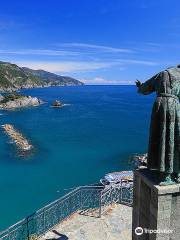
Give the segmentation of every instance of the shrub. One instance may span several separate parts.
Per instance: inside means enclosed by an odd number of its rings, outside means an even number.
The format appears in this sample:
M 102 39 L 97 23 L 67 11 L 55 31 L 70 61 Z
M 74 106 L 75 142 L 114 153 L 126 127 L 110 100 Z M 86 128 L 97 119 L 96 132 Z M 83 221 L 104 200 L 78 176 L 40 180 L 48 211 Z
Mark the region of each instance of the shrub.
M 13 101 L 17 99 L 19 99 L 25 97 L 26 97 L 26 95 L 20 94 L 16 92 L 12 92 L 12 93 L 5 94 L 3 95 L 4 99 L 0 102 L 3 103 L 7 103 L 9 101 Z

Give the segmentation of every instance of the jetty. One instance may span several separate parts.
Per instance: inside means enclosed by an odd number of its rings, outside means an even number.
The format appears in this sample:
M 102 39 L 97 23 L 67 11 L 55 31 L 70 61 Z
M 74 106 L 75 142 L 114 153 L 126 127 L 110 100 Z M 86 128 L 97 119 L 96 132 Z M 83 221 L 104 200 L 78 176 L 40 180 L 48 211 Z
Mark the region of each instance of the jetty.
M 4 130 L 5 132 L 9 137 L 16 145 L 19 149 L 23 151 L 27 151 L 31 150 L 33 146 L 29 143 L 27 139 L 18 131 L 15 129 L 13 125 L 9 124 L 5 124 L 1 126 Z

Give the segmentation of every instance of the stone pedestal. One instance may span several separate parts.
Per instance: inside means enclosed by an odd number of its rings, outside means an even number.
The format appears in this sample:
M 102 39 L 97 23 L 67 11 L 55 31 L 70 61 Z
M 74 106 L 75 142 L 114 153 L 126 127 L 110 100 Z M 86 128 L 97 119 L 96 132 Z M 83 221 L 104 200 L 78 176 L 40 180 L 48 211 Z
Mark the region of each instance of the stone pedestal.
M 146 169 L 136 170 L 134 173 L 134 186 L 133 209 L 133 222 L 132 231 L 133 240 L 180 240 L 180 184 L 176 184 L 167 186 L 159 186 L 156 180 L 158 178 L 154 176 Z M 135 234 L 135 228 L 136 230 L 139 235 Z M 137 227 L 141 227 L 138 231 Z M 143 235 L 141 233 L 143 228 Z M 149 229 L 151 232 L 150 234 Z

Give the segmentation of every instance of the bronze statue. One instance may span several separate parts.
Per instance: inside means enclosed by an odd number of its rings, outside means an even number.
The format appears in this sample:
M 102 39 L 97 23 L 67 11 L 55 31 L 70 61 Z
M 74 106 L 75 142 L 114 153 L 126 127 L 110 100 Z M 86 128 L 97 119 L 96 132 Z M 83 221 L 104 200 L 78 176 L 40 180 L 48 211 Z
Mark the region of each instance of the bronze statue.
M 142 83 L 138 80 L 136 81 L 136 85 L 138 88 L 138 92 L 145 95 L 156 92 L 157 96 L 155 103 L 154 103 L 151 117 L 150 134 L 149 138 L 148 159 L 148 169 L 153 170 L 158 170 L 158 175 L 160 178 L 160 185 L 164 185 L 173 184 L 175 180 L 176 182 L 180 183 L 180 100 L 180 65 L 176 66 L 178 67 L 170 68 L 161 72 L 151 78 L 144 83 Z

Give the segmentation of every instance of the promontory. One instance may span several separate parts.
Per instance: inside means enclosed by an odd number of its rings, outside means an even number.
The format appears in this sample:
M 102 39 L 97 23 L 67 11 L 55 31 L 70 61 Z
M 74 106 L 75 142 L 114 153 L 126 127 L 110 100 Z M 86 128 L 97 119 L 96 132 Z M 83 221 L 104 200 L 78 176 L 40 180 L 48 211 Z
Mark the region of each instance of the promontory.
M 16 92 L 11 92 L 13 93 L 8 93 L 1 95 L 0 96 L 0 110 L 2 109 L 6 110 L 10 110 L 18 108 L 28 107 L 37 106 L 43 103 L 44 102 L 36 97 L 27 96 L 22 94 L 20 94 Z
M 82 82 L 71 77 L 58 75 L 54 73 L 49 72 L 42 70 L 33 70 L 29 68 L 23 67 L 19 67 L 18 65 L 0 61 L 0 91 L 14 91 L 19 89 L 28 88 L 44 87 L 55 86 L 72 86 L 83 85 L 83 83 Z

